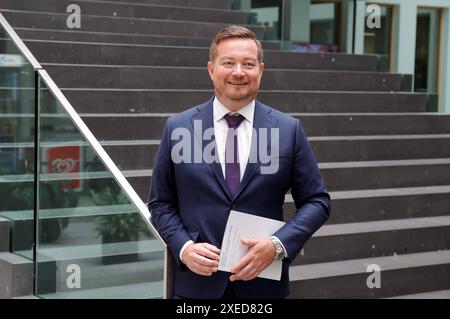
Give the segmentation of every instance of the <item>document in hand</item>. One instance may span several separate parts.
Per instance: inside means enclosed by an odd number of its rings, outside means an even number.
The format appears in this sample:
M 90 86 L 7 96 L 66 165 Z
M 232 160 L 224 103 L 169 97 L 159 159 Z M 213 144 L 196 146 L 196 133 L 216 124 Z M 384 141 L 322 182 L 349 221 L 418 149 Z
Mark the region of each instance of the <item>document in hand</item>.
M 244 256 L 247 251 L 247 246 L 241 243 L 240 238 L 263 237 L 269 237 L 285 224 L 284 222 L 276 220 L 240 212 L 231 210 L 226 227 L 224 237 L 222 242 L 219 266 L 218 270 L 229 272 L 232 267 Z M 274 260 L 265 270 L 260 273 L 258 277 L 275 280 L 281 280 L 282 262 Z

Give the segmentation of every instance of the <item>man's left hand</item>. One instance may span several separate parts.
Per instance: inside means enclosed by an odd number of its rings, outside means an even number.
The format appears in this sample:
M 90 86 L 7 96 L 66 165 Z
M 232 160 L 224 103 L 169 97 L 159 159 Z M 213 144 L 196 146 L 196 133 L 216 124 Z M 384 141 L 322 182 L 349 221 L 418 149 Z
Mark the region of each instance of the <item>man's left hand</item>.
M 269 238 L 242 238 L 241 241 L 244 245 L 248 246 L 248 250 L 238 263 L 231 268 L 232 277 L 230 275 L 230 281 L 242 280 L 245 281 L 251 280 L 255 278 L 274 261 L 275 253 L 275 248 L 272 242 Z

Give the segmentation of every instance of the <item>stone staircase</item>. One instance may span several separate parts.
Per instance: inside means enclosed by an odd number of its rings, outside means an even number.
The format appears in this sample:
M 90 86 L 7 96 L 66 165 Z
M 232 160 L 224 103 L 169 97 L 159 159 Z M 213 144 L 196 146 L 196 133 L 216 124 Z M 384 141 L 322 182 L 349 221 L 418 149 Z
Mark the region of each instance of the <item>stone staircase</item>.
M 0 217 L 0 299 L 8 299 L 23 296 L 30 296 L 33 292 L 33 263 L 27 259 L 12 253 L 9 251 L 10 247 L 10 240 L 9 236 L 10 232 L 10 222 L 8 219 Z
M 264 42 L 266 68 L 261 85 L 260 100 L 301 119 L 319 162 L 320 168 L 333 199 L 331 218 L 304 247 L 304 254 L 296 259 L 291 267 L 291 298 L 413 298 L 422 297 L 450 298 L 450 116 L 426 111 L 434 108 L 435 96 L 411 93 L 412 76 L 377 71 L 377 57 L 341 54 L 300 54 L 279 51 L 279 42 Z M 253 14 L 229 10 L 232 0 L 168 0 L 76 1 L 82 9 L 82 30 L 68 30 L 66 26 L 66 8 L 73 0 L 0 0 L 0 10 L 39 61 L 52 77 L 144 201 L 148 199 L 153 161 L 166 118 L 212 96 L 212 85 L 206 70 L 209 44 L 213 35 L 227 24 L 245 24 L 254 20 Z M 368 288 L 366 282 L 371 273 L 366 270 L 371 263 L 381 267 L 381 288 Z M 288 193 L 285 206 L 286 219 L 294 212 L 293 200 Z M 249 25 L 262 39 L 264 31 L 262 27 Z M 124 289 L 139 291 L 145 288 L 132 285 Z M 64 298 L 81 296 L 65 292 Z

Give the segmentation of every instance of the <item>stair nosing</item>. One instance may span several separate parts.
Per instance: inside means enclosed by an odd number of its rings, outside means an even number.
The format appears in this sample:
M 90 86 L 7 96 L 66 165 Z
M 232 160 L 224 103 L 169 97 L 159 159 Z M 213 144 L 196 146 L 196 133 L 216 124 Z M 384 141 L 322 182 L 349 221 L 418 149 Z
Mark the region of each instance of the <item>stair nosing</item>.
M 354 141 L 365 140 L 369 141 L 374 140 L 398 140 L 421 139 L 446 139 L 450 138 L 450 134 L 403 134 L 401 135 L 362 135 L 340 136 L 312 136 L 308 138 L 311 141 Z
M 358 259 L 344 260 L 332 262 L 318 263 L 303 265 L 290 266 L 290 281 L 309 280 L 332 277 L 354 275 L 367 274 L 367 266 L 371 264 L 375 264 L 380 266 L 382 272 L 410 268 L 424 267 L 436 265 L 450 264 L 450 250 L 443 250 L 439 251 L 417 253 L 397 255 Z
M 209 48 L 205 47 L 192 46 L 170 45 L 164 45 L 146 44 L 132 43 L 128 44 L 128 43 L 104 42 L 97 42 L 75 41 L 52 40 L 30 39 L 23 39 L 24 42 L 48 43 L 71 44 L 75 44 L 95 46 L 99 46 L 102 48 L 106 46 L 123 47 L 133 47 L 156 48 L 167 48 L 178 49 L 182 48 L 188 49 L 208 51 L 209 53 Z
M 411 166 L 434 165 L 445 165 L 450 164 L 450 158 L 430 158 L 426 159 L 412 159 L 390 160 L 368 161 L 359 161 L 337 162 L 329 162 L 325 163 L 323 162 L 319 163 L 319 167 L 321 170 L 330 169 L 336 169 L 357 168 L 380 167 L 388 167 Z
M 33 264 L 33 261 L 20 255 L 10 252 L 0 252 L 0 260 L 17 265 L 29 264 Z
M 14 27 L 15 30 L 36 31 L 56 32 L 63 33 L 91 34 L 110 35 L 136 36 L 147 37 L 171 38 L 194 39 L 199 39 L 212 41 L 210 37 L 196 37 L 192 36 L 172 35 L 149 34 L 139 33 L 120 33 L 116 32 L 94 31 L 86 31 L 68 30 L 50 29 L 36 28 L 18 27 Z M 24 38 L 23 41 L 30 40 L 40 40 L 38 39 L 28 39 Z M 205 47 L 200 47 L 203 48 Z
M 325 91 L 317 90 L 275 90 L 261 89 L 257 91 L 260 93 L 279 93 L 302 94 L 326 94 L 349 95 L 353 95 L 355 94 L 363 96 L 369 94 L 381 95 L 390 96 L 398 95 L 409 96 L 423 96 L 430 95 L 427 93 L 420 93 L 400 91 L 393 92 L 379 91 L 335 91 L 329 90 Z M 169 89 L 158 88 L 154 89 L 150 88 L 133 89 L 127 88 L 86 88 L 80 87 L 78 88 L 73 87 L 69 88 L 64 88 L 60 90 L 67 91 L 97 91 L 102 92 L 115 91 L 134 92 L 138 91 L 145 92 L 213 92 L 213 89 Z M 5 87 L 3 89 L 11 90 L 11 88 Z M 405 114 L 409 114 L 409 112 L 405 112 Z
M 357 199 L 380 198 L 389 197 L 412 196 L 423 195 L 446 194 L 450 194 L 450 185 L 440 185 L 438 186 L 430 186 L 408 187 L 388 188 L 384 188 L 364 190 L 331 191 L 329 193 L 331 197 L 332 201 L 340 200 Z M 293 199 L 291 194 L 285 194 L 285 203 L 294 203 Z
M 89 298 L 98 299 L 104 296 L 105 292 L 109 289 L 115 292 L 122 291 L 125 287 L 129 287 L 133 289 L 133 291 L 136 290 L 136 287 L 145 287 L 145 290 L 148 290 L 148 286 L 153 288 L 153 286 L 160 287 L 161 291 L 161 296 L 153 294 L 149 296 L 144 296 L 138 295 L 142 298 L 149 297 L 154 298 L 159 297 L 163 297 L 162 295 L 164 283 L 163 281 L 158 281 L 154 282 L 150 282 L 138 283 L 126 285 L 113 286 L 109 287 L 93 288 L 81 290 L 77 290 L 67 291 L 62 292 L 41 294 L 36 297 L 46 299 L 82 299 Z M 129 298 L 128 294 L 123 296 L 114 296 L 116 297 L 106 296 L 105 298 L 111 299 L 124 298 Z M 76 296 L 78 295 L 78 297 L 73 297 Z
M 209 48 L 207 47 L 176 45 L 147 44 L 134 43 L 130 44 L 126 43 L 108 42 L 94 42 L 71 40 L 73 41 L 67 40 L 39 39 L 34 38 L 30 39 L 24 38 L 23 41 L 32 42 L 71 44 L 89 45 L 96 46 L 114 46 L 137 47 L 166 48 L 173 48 L 178 49 L 182 48 L 191 49 L 203 50 L 209 52 Z M 330 53 L 302 52 L 288 51 L 284 51 L 273 49 L 264 49 L 264 54 L 269 53 L 273 53 L 283 55 L 294 55 L 307 56 L 344 57 L 353 57 L 354 55 L 342 52 Z M 366 55 L 361 55 L 362 57 L 366 57 Z M 191 37 L 196 39 L 199 37 Z M 373 72 L 377 72 L 375 69 Z M 366 72 L 372 72 L 371 70 Z M 182 37 L 179 38 L 185 38 L 184 36 Z M 210 38 L 205 38 L 211 40 Z
M 319 137 L 310 137 L 307 139 L 311 142 L 324 141 L 368 141 L 377 140 L 381 141 L 390 140 L 400 140 L 433 139 L 450 139 L 450 134 L 443 135 L 427 135 L 417 136 L 415 135 L 411 136 L 407 135 L 403 136 L 379 136 L 375 137 L 369 136 L 366 139 L 364 135 L 359 138 L 354 138 L 351 136 L 336 137 L 336 138 L 329 137 L 325 138 Z M 139 145 L 159 145 L 161 140 L 159 139 L 129 139 L 131 140 L 123 139 L 112 139 L 108 140 L 99 140 L 100 144 L 106 146 L 116 146 Z M 46 147 L 63 146 L 69 144 L 75 144 L 81 146 L 86 146 L 91 145 L 87 142 L 77 140 L 73 141 L 67 140 L 69 141 L 51 142 L 41 142 L 41 147 Z M 34 147 L 34 142 L 15 142 L 13 143 L 0 143 L 0 147 L 5 148 L 30 147 Z M 365 162 L 363 161 L 352 161 L 355 162 Z M 346 162 L 335 162 L 338 163 L 348 163 Z M 318 162 L 320 163 L 327 164 L 324 162 Z M 330 164 L 334 162 L 326 162 Z
M 110 3 L 118 5 L 129 6 L 141 6 L 152 7 L 177 8 L 182 8 L 182 9 L 186 8 L 190 9 L 195 8 L 195 9 L 216 11 L 225 12 L 231 12 L 242 13 L 247 14 L 252 12 L 250 12 L 233 10 L 231 9 L 223 9 L 211 7 L 196 7 L 198 6 L 192 7 L 185 6 L 169 5 L 159 4 L 131 2 L 125 2 L 106 0 L 102 1 L 94 0 L 77 0 L 77 2 L 95 3 L 102 4 L 106 3 L 106 4 Z
M 424 116 L 427 117 L 445 117 L 450 116 L 450 114 L 431 113 L 419 112 L 415 113 L 413 112 L 405 114 L 406 113 L 387 113 L 383 112 L 375 113 L 369 113 L 365 112 L 357 113 L 348 113 L 344 112 L 340 113 L 331 113 L 321 112 L 313 113 L 283 112 L 292 117 L 310 118 L 325 117 L 333 116 L 331 117 L 353 117 L 351 116 L 366 117 L 380 116 L 388 117 L 392 116 L 397 117 L 397 116 L 406 117 L 410 115 L 418 117 Z M 79 114 L 80 116 L 85 117 L 133 117 L 137 116 L 144 117 L 171 117 L 182 112 L 115 112 L 111 113 L 97 112 L 84 112 Z M 403 134 L 381 135 L 366 135 L 369 136 L 420 136 L 432 135 L 436 136 L 449 135 L 447 132 L 443 134 Z M 35 113 L 8 113 L 6 114 L 1 114 L 0 117 L 33 117 Z M 346 135 L 342 136 L 317 136 L 314 138 L 330 138 L 334 137 L 343 138 L 362 137 L 365 135 Z M 63 117 L 65 114 L 41 113 L 43 115 L 50 117 Z M 31 90 L 34 88 L 23 88 L 26 89 Z
M 419 217 L 400 219 L 395 219 L 371 221 L 346 223 L 323 225 L 312 237 L 324 237 L 344 235 L 361 234 L 373 233 L 380 232 L 391 231 L 432 228 L 441 227 L 446 227 L 450 226 L 450 210 L 448 215 L 444 215 L 429 217 Z
M 416 293 L 412 294 L 402 295 L 386 298 L 387 299 L 450 299 L 450 290 L 440 290 L 436 291 L 429 291 L 420 293 Z
M 175 69 L 181 69 L 202 70 L 207 71 L 207 67 L 197 66 L 178 66 L 156 65 L 143 65 L 101 64 L 70 63 L 64 63 L 42 62 L 41 65 L 44 66 L 53 66 L 74 67 L 78 67 L 117 68 L 131 68 L 154 69 L 160 68 Z M 321 73 L 330 73 L 332 74 L 336 73 L 343 74 L 341 73 L 352 74 L 371 74 L 390 76 L 399 76 L 402 74 L 395 73 L 372 71 L 344 70 L 333 70 L 299 69 L 269 68 L 264 71 L 267 72 L 279 71 L 288 72 L 298 72 Z M 366 92 L 366 91 L 359 91 L 357 92 Z M 347 92 L 353 92 L 351 91 L 344 91 Z M 308 91 L 314 91 L 313 89 Z M 368 93 L 373 91 L 367 91 Z
M 347 112 L 334 113 L 320 112 L 315 113 L 307 112 L 303 113 L 295 112 L 283 112 L 293 117 L 338 117 L 373 117 L 377 116 L 394 117 L 423 117 L 450 117 L 450 114 L 433 113 L 423 112 L 394 113 L 384 112 L 355 112 L 351 113 Z M 153 117 L 155 113 L 159 116 L 164 117 L 172 116 L 180 112 L 156 112 L 126 113 L 120 112 L 110 113 L 101 113 L 79 113 L 85 116 L 93 117 L 96 116 L 103 117 L 103 114 L 108 114 L 108 116 L 130 116 L 130 114 L 139 114 L 144 117 Z M 443 135 L 441 134 L 433 134 L 436 135 Z
M 137 6 L 154 7 L 173 8 L 190 9 L 195 8 L 195 9 L 216 11 L 221 12 L 227 12 L 247 14 L 251 12 L 240 11 L 228 9 L 213 8 L 207 7 L 191 7 L 185 6 L 169 5 L 159 4 L 145 3 L 129 2 L 125 2 L 106 0 L 102 1 L 94 0 L 77 0 L 77 2 L 93 3 L 104 4 L 108 4 L 108 3 L 125 6 Z
M 106 245 L 110 247 L 127 247 L 136 243 L 144 243 L 147 247 L 140 247 L 138 251 L 140 253 L 150 253 L 163 251 L 165 249 L 157 239 L 149 239 L 145 240 L 131 241 L 112 243 L 107 244 L 103 243 L 88 244 L 65 246 L 61 245 L 56 247 L 40 247 L 38 251 L 40 263 L 47 260 L 53 261 L 55 260 L 60 261 L 87 258 L 97 258 L 103 256 L 101 252 L 103 247 Z M 126 250 L 122 250 L 121 252 L 115 252 L 114 255 L 122 255 L 130 252 Z M 29 250 L 17 252 L 23 254 L 31 252 Z

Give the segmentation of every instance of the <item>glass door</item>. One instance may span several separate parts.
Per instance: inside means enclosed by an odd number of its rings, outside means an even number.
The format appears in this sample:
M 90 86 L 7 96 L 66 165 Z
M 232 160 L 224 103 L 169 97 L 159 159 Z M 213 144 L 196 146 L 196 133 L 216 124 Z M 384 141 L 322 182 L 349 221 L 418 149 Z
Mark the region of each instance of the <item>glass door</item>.
M 419 92 L 427 92 L 432 93 L 438 91 L 437 87 L 438 67 L 439 38 L 440 34 L 440 9 L 431 9 L 419 8 L 417 15 L 417 24 L 415 62 L 414 87 L 414 91 Z
M 385 5 L 377 5 L 374 10 L 379 10 L 379 12 L 373 12 L 371 9 L 371 3 L 366 3 L 366 19 L 364 37 L 364 54 L 377 54 L 380 58 L 380 63 L 379 68 L 383 71 L 389 71 L 391 63 L 390 58 L 391 44 L 393 7 Z M 369 23 L 366 21 L 370 20 L 370 16 L 375 13 L 379 15 L 379 23 Z

